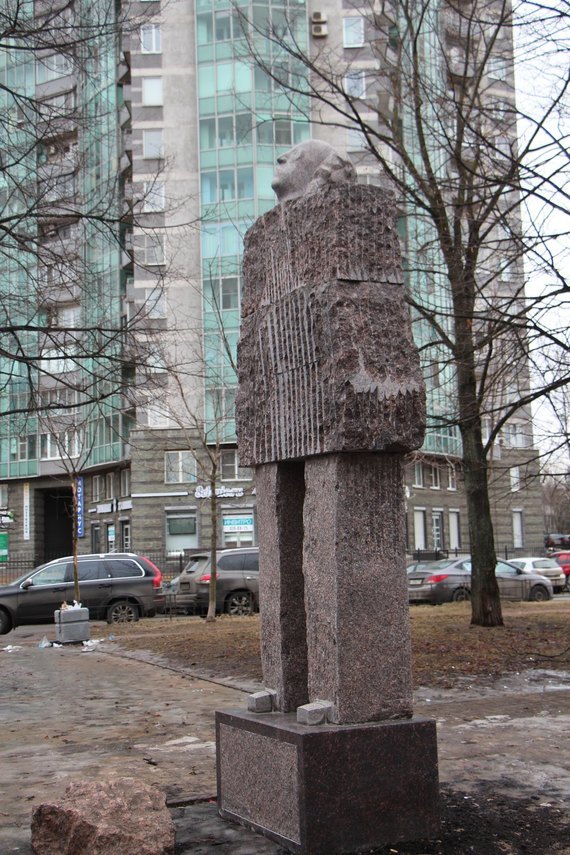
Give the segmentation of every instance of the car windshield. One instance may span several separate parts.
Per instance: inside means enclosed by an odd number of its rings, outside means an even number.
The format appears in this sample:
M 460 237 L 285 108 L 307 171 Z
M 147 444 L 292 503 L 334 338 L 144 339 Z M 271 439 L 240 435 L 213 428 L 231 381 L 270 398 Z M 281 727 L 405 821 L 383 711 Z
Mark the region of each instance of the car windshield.
M 557 563 L 554 559 L 550 559 L 544 558 L 546 559 L 533 560 L 532 564 L 535 569 L 544 569 L 553 568 L 558 569 L 559 565 Z
M 440 559 L 440 560 L 429 563 L 429 566 L 426 566 L 425 569 L 429 569 L 430 572 L 436 570 L 444 569 L 449 567 L 455 563 L 455 559 Z

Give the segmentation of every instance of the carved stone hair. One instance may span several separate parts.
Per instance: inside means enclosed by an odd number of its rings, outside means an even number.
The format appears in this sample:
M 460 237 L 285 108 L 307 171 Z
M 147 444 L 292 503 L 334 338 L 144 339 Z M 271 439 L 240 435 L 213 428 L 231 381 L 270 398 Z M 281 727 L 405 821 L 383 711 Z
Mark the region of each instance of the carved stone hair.
M 326 158 L 317 168 L 312 179 L 309 183 L 307 187 L 304 195 L 307 195 L 327 185 L 332 185 L 343 182 L 355 183 L 357 178 L 356 171 L 352 163 L 341 157 L 336 151 L 332 151 Z

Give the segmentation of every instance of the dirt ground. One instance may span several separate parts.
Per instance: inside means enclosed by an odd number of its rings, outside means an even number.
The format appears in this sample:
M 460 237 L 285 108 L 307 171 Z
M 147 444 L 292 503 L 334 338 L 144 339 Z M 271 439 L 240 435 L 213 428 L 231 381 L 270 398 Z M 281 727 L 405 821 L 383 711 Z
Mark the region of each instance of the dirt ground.
M 515 765 L 483 783 L 480 777 L 470 785 L 470 769 L 478 766 L 477 747 L 469 757 L 470 727 L 485 727 L 488 722 L 506 719 L 505 740 L 512 739 L 513 712 L 506 716 L 501 698 L 493 694 L 498 678 L 511 682 L 511 691 L 517 692 L 517 680 L 528 683 L 527 675 L 536 671 L 537 680 L 570 672 L 570 599 L 564 598 L 547 603 L 503 604 L 505 627 L 489 629 L 471 627 L 469 604 L 451 604 L 440 607 L 423 606 L 411 608 L 414 686 L 419 698 L 441 700 L 455 695 L 455 707 L 449 703 L 449 719 L 457 714 L 457 689 L 464 693 L 471 715 L 463 711 L 467 736 L 457 749 L 465 758 L 465 778 L 454 786 L 447 782 L 441 788 L 442 827 L 439 839 L 382 848 L 376 855 L 524 855 L 570 855 L 570 822 L 567 811 L 568 777 L 560 781 L 560 799 L 543 796 L 544 771 L 539 778 Z M 210 624 L 199 618 L 165 617 L 112 629 L 119 647 L 174 667 L 182 666 L 209 679 L 255 683 L 261 680 L 259 645 L 259 617 L 233 618 L 225 616 Z M 534 701 L 521 690 L 520 729 L 539 716 L 545 742 L 554 740 L 560 765 L 570 772 L 568 731 L 556 732 L 561 722 L 567 722 L 569 677 L 558 693 L 536 695 Z M 529 739 L 528 762 L 532 766 L 533 749 L 539 757 L 542 749 L 533 736 Z M 438 724 L 447 720 L 445 703 L 438 706 Z M 508 759 L 508 742 L 502 749 Z
M 483 680 L 503 674 L 514 673 L 535 668 L 570 668 L 570 599 L 565 598 L 543 603 L 503 603 L 504 628 L 485 628 L 470 626 L 470 606 L 466 603 L 449 604 L 437 607 L 418 606 L 411 609 L 414 688 L 426 685 L 453 688 L 472 676 Z M 190 668 L 219 677 L 244 678 L 261 681 L 259 615 L 242 618 L 221 616 L 212 624 L 200 618 L 168 617 L 113 627 L 113 633 L 122 647 L 128 650 L 144 649 Z

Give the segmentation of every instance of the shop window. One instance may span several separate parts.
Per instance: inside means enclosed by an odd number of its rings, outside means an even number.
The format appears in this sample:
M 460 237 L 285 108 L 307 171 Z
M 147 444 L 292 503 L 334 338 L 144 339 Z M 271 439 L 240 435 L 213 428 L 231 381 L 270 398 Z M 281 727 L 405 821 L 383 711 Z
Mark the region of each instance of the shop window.
M 181 509 L 181 510 L 166 511 L 166 549 L 168 554 L 182 554 L 184 550 L 193 548 L 198 546 L 197 531 L 197 522 L 195 510 Z
M 223 515 L 222 523 L 223 529 L 223 545 L 227 548 L 251 546 L 254 540 L 254 520 L 252 511 L 233 513 L 229 511 Z

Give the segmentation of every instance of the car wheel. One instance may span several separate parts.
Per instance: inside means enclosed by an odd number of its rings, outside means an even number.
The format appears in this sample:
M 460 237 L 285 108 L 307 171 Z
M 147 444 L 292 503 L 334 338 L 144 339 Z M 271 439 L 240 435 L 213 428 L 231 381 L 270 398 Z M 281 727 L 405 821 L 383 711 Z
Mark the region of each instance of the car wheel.
M 457 588 L 453 593 L 452 598 L 451 598 L 453 602 L 463 602 L 471 600 L 471 596 L 469 591 L 465 588 Z
M 8 614 L 4 610 L 0 610 L 0 634 L 7 634 L 12 628 L 12 623 L 10 618 Z
M 544 586 L 540 585 L 536 585 L 530 590 L 529 600 L 536 602 L 546 601 L 550 599 L 549 592 Z
M 253 598 L 251 593 L 247 591 L 238 591 L 232 593 L 226 598 L 225 605 L 226 612 L 231 615 L 244 616 L 253 614 Z
M 115 623 L 134 622 L 139 620 L 139 610 L 137 605 L 127 601 L 118 601 L 109 607 L 107 614 L 107 622 L 110 624 Z

